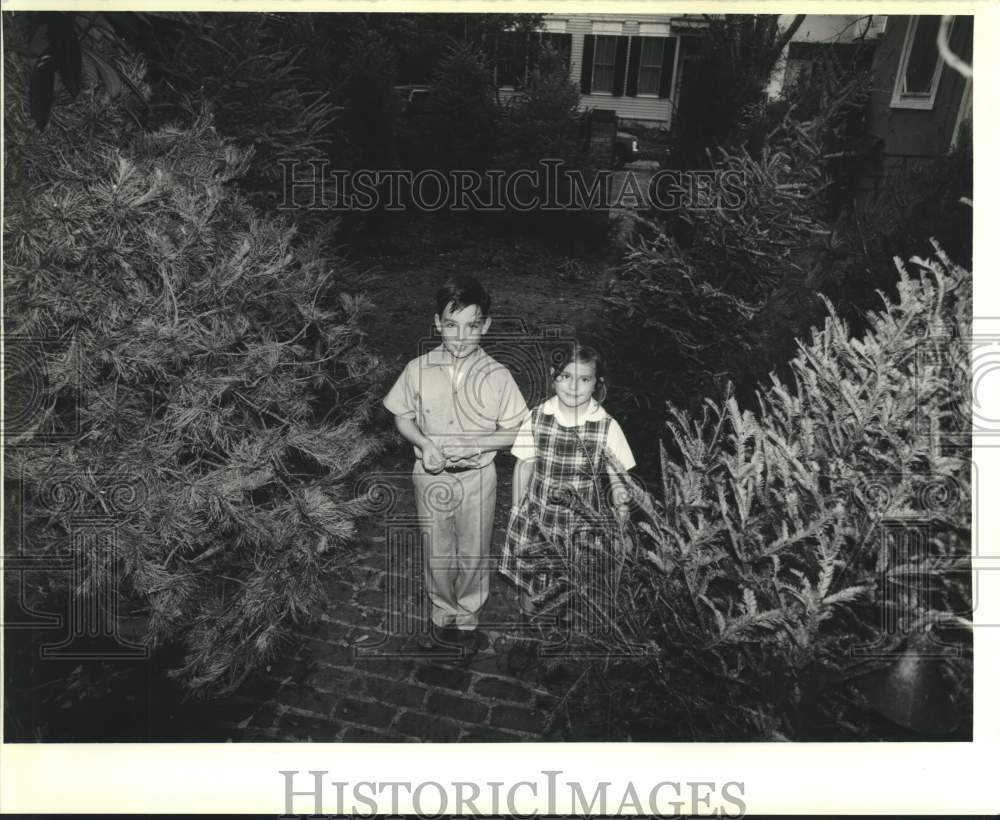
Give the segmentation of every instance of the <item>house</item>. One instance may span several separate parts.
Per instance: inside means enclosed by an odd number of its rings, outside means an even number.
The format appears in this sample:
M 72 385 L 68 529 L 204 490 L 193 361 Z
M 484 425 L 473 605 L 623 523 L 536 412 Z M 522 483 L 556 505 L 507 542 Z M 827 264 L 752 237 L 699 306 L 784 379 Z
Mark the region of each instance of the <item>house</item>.
M 874 48 L 884 32 L 888 17 L 884 15 L 807 15 L 785 46 L 776 62 L 766 91 L 769 99 L 774 100 L 786 89 L 791 87 L 802 74 L 810 72 L 819 60 L 828 55 L 834 55 L 841 64 L 862 68 L 870 67 Z M 779 15 L 778 28 L 783 31 L 793 24 L 794 15 Z
M 703 36 L 708 26 L 707 16 L 699 14 L 546 14 L 540 30 L 532 32 L 506 32 L 500 37 L 495 50 L 496 79 L 502 101 L 510 98 L 526 81 L 539 50 L 546 44 L 563 54 L 572 79 L 581 87 L 581 107 L 613 110 L 621 119 L 669 129 L 673 126 L 678 108 L 685 69 L 699 59 L 697 40 Z M 860 40 L 874 41 L 884 25 L 885 17 L 846 15 L 807 15 L 777 62 L 767 94 L 771 99 L 816 61 L 822 47 L 831 47 L 846 53 Z M 778 29 L 787 29 L 795 16 L 779 15 Z
M 877 152 L 866 176 L 866 188 L 877 188 L 880 179 L 888 173 L 945 155 L 958 143 L 963 125 L 972 121 L 972 80 L 947 64 L 937 46 L 937 38 L 942 19 L 941 15 L 889 16 L 885 31 L 874 57 L 872 91 L 867 111 L 868 128 Z M 954 16 L 948 23 L 947 41 L 951 52 L 967 65 L 972 64 L 973 16 Z
M 572 80 L 581 88 L 581 108 L 613 110 L 620 119 L 669 129 L 676 108 L 681 78 L 681 63 L 684 39 L 703 28 L 698 22 L 685 20 L 685 15 L 623 14 L 545 15 L 542 29 L 534 32 L 507 32 L 500 36 L 496 49 L 496 78 L 501 100 L 508 99 L 525 83 L 539 49 L 546 43 L 563 54 Z
M 868 113 L 872 140 L 881 146 L 883 168 L 944 154 L 956 143 L 962 123 L 971 118 L 971 81 L 944 64 L 936 48 L 936 33 L 941 15 L 898 16 L 872 15 L 807 15 L 777 61 L 767 93 L 772 98 L 815 64 L 821 53 L 836 52 L 846 62 L 873 69 L 873 88 Z M 702 37 L 708 24 L 703 15 L 606 13 L 602 14 L 545 14 L 540 31 L 503 33 L 495 46 L 496 79 L 501 100 L 509 99 L 525 82 L 542 45 L 550 45 L 563 55 L 572 80 L 580 84 L 582 108 L 613 110 L 621 120 L 672 129 L 680 102 L 686 67 L 699 59 L 696 40 Z M 961 60 L 971 64 L 972 16 L 958 16 L 950 23 L 950 47 Z M 787 29 L 794 16 L 780 15 L 778 29 Z
M 841 65 L 870 70 L 872 80 L 866 115 L 866 128 L 870 146 L 859 184 L 859 196 L 866 197 L 879 189 L 886 175 L 945 155 L 957 144 L 964 123 L 971 122 L 972 104 L 971 80 L 946 64 L 936 45 L 942 15 L 891 16 L 855 15 L 807 15 L 776 63 L 767 92 L 772 100 L 825 57 L 833 55 Z M 973 16 L 957 16 L 948 23 L 948 47 L 962 62 L 972 65 Z M 787 29 L 794 17 L 790 15 L 779 16 L 779 29 Z

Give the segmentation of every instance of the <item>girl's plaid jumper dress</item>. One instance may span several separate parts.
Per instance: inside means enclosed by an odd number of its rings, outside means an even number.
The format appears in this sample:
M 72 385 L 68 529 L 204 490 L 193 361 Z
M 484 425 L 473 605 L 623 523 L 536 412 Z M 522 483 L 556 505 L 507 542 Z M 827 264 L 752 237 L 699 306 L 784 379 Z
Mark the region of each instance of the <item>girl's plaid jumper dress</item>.
M 606 471 L 606 442 L 611 419 L 608 415 L 576 427 L 563 427 L 557 421 L 555 415 L 544 413 L 541 406 L 532 409 L 531 416 L 536 458 L 534 471 L 524 501 L 513 506 L 498 570 L 518 586 L 535 596 L 552 582 L 545 572 L 556 551 L 566 559 L 565 547 L 572 543 L 573 532 L 582 522 L 580 516 L 570 507 L 568 498 L 559 491 L 572 486 L 589 506 L 596 506 L 603 484 L 601 477 Z

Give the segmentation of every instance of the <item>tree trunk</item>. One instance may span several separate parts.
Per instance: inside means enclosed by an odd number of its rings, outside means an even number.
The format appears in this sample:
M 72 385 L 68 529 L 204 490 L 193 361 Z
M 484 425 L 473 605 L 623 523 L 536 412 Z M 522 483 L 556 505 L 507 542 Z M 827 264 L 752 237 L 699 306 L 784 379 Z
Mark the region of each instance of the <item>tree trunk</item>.
M 769 69 L 778 58 L 785 47 L 803 23 L 806 16 L 805 14 L 796 15 L 789 27 L 779 36 L 773 47 L 768 64 Z

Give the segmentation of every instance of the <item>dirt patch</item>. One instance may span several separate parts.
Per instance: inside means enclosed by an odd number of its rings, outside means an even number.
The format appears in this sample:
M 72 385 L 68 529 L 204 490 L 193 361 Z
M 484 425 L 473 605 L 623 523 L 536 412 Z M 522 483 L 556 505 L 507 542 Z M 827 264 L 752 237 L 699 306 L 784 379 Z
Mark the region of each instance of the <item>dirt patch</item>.
M 448 277 L 458 274 L 474 275 L 490 290 L 493 298 L 493 334 L 505 337 L 519 329 L 532 336 L 559 335 L 567 339 L 588 331 L 589 324 L 596 324 L 601 306 L 600 301 L 614 264 L 607 253 L 562 253 L 537 240 L 494 236 L 487 224 L 461 220 L 451 215 L 429 214 L 390 224 L 377 236 L 363 236 L 353 243 L 348 257 L 363 261 L 363 275 L 359 283 L 377 308 L 365 322 L 371 346 L 386 357 L 401 357 L 400 365 L 417 354 L 420 339 L 436 337 L 433 327 L 434 301 L 437 289 Z

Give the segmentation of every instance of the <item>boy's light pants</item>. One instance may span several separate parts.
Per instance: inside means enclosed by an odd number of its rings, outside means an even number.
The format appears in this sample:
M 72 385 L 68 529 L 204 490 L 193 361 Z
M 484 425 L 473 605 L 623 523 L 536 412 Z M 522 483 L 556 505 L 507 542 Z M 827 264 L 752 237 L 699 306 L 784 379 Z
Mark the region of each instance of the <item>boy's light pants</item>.
M 425 473 L 421 462 L 417 460 L 413 472 L 417 515 L 429 537 L 424 556 L 425 587 L 432 605 L 431 621 L 440 628 L 454 624 L 461 629 L 474 629 L 478 622 L 478 612 L 489 595 L 489 561 L 496 497 L 496 470 L 492 462 L 481 468 L 458 472 Z

